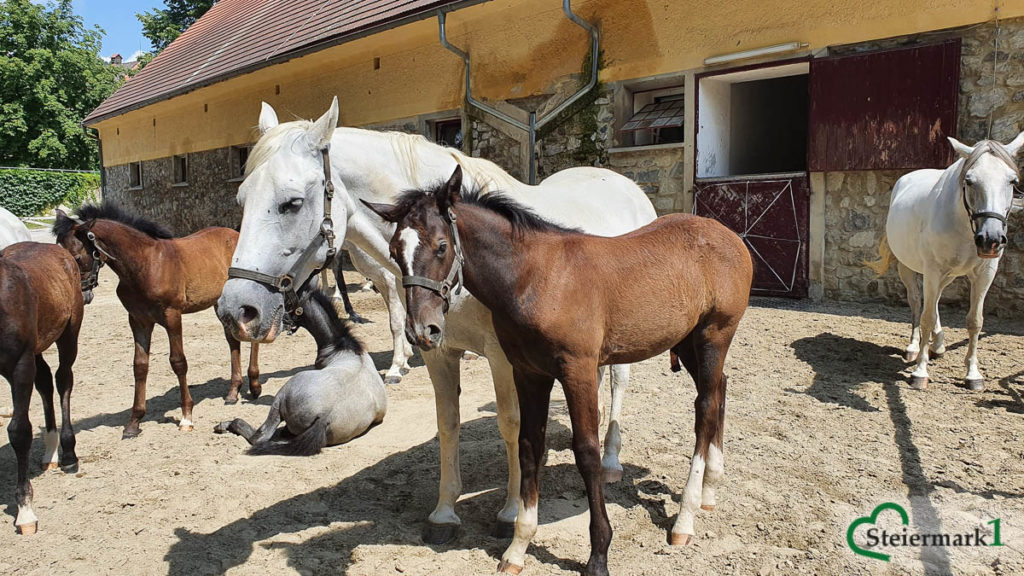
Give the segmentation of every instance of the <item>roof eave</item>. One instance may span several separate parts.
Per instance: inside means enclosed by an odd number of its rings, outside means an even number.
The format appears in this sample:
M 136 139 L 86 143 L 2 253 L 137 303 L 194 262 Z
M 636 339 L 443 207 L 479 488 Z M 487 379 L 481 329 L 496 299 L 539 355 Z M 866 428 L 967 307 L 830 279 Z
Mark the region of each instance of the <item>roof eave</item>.
M 442 12 L 447 13 L 484 3 L 491 0 L 462 0 L 464 1 L 437 8 L 433 8 L 405 16 L 395 20 L 322 40 L 272 57 L 260 62 L 241 67 L 236 70 L 177 88 L 168 92 L 97 116 L 89 115 L 81 122 L 85 126 L 92 126 L 104 121 L 181 95 L 271 66 L 352 41 L 433 17 Z

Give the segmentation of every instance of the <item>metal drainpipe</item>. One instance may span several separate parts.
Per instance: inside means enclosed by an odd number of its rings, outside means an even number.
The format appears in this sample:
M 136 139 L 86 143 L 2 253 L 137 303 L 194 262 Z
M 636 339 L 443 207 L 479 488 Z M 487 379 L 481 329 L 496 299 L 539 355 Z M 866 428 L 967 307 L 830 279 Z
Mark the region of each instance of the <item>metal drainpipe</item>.
M 588 32 L 591 37 L 591 73 L 588 83 L 554 109 L 538 119 L 535 112 L 530 112 L 529 124 L 525 124 L 498 110 L 474 98 L 471 91 L 470 61 L 467 53 L 448 42 L 446 34 L 446 11 L 438 10 L 440 41 L 443 46 L 463 59 L 465 70 L 465 90 L 467 103 L 484 111 L 529 134 L 529 184 L 536 185 L 536 132 L 587 93 L 596 85 L 598 76 L 599 42 L 599 34 L 597 28 L 581 18 L 571 10 L 570 0 L 563 0 L 563 11 L 570 20 Z

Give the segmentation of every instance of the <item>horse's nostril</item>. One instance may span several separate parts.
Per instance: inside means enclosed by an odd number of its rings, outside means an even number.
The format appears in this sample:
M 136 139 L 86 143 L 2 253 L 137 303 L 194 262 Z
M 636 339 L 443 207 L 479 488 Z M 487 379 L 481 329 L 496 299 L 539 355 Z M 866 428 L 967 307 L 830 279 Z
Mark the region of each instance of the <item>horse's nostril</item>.
M 427 325 L 428 338 L 433 342 L 438 342 L 440 338 L 442 333 L 441 329 L 438 325 L 434 324 Z
M 1007 242 L 1007 238 L 1005 235 L 1001 235 L 1000 238 L 999 244 L 1001 245 L 1005 245 Z
M 252 322 L 258 319 L 259 315 L 255 308 L 247 305 L 242 305 L 239 310 L 240 311 L 239 322 L 244 325 L 250 324 Z

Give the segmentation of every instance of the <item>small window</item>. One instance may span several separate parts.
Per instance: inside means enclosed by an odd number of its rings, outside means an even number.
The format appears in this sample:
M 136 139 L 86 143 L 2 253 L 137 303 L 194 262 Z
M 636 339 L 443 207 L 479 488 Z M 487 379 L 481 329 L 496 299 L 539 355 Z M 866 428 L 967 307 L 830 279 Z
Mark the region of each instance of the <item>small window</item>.
M 453 147 L 461 150 L 463 145 L 462 128 L 461 120 L 456 118 L 448 120 L 438 120 L 433 123 L 433 141 L 443 146 Z
M 186 155 L 175 155 L 173 158 L 173 185 L 184 185 L 188 184 L 188 163 Z
M 683 142 L 684 138 L 685 112 L 683 86 L 633 93 L 633 113 L 620 130 L 625 133 L 631 133 L 634 146 L 675 143 Z
M 246 163 L 252 146 L 232 146 L 230 149 L 230 161 L 229 171 L 231 180 L 241 180 L 244 176 Z
M 128 164 L 129 170 L 129 189 L 141 189 L 143 186 L 143 171 L 141 162 L 133 162 Z

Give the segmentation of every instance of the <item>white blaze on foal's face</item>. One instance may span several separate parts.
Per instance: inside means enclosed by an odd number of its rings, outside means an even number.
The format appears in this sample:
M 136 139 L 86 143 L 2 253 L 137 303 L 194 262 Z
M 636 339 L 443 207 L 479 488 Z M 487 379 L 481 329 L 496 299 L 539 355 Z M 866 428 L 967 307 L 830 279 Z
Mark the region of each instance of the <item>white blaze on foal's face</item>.
M 399 235 L 402 249 L 402 255 L 406 269 L 406 274 L 416 275 L 416 271 L 412 268 L 416 252 L 420 244 L 418 232 L 414 229 L 409 227 L 402 230 Z

